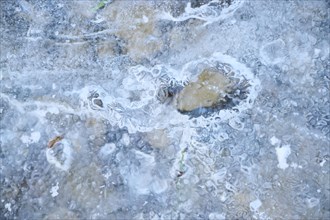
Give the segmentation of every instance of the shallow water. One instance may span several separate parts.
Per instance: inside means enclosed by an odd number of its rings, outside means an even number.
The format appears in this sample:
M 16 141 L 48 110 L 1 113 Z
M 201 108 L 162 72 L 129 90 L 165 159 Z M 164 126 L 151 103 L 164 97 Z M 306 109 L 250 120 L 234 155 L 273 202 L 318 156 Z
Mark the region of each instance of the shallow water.
M 1 146 L 1 188 L 0 215 L 5 219 L 324 219 L 330 218 L 330 178 L 329 174 L 330 136 L 330 90 L 328 29 L 329 25 L 329 4 L 325 1 L 195 1 L 104 1 L 104 7 L 97 1 L 3 0 L 1 4 L 0 44 L 1 86 L 0 118 Z M 217 108 L 204 108 L 191 112 L 178 112 L 175 102 L 181 89 L 193 82 L 203 70 L 215 67 L 231 79 L 249 84 L 234 91 L 236 99 Z

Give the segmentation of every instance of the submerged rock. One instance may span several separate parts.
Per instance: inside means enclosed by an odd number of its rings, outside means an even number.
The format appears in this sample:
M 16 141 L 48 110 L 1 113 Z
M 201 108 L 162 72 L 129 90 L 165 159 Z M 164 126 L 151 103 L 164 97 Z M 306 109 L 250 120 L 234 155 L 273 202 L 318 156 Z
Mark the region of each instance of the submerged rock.
M 222 102 L 226 102 L 225 96 L 231 91 L 231 80 L 225 75 L 216 69 L 204 69 L 198 77 L 197 81 L 189 83 L 176 97 L 176 106 L 178 110 L 184 112 L 188 111 L 192 111 L 198 108 L 205 107 L 213 107 Z
M 125 46 L 126 52 L 133 60 L 138 62 L 145 58 L 149 59 L 163 48 L 163 43 L 161 39 L 162 34 L 157 27 L 157 16 L 158 10 L 155 4 L 147 1 L 137 1 L 133 2 L 129 1 L 114 1 L 111 5 L 103 10 L 102 15 L 104 16 L 107 23 L 114 34 L 125 42 Z M 125 7 L 125 11 L 121 9 Z

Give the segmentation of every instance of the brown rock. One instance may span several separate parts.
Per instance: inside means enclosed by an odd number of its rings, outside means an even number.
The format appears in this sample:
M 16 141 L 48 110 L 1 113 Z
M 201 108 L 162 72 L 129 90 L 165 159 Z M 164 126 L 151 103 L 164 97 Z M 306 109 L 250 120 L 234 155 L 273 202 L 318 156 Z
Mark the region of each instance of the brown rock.
M 102 12 L 106 18 L 106 20 L 109 24 L 109 27 L 114 30 L 114 34 L 122 39 L 126 42 L 127 54 L 135 61 L 139 61 L 144 58 L 150 58 L 155 54 L 162 49 L 163 45 L 161 38 L 161 33 L 157 27 L 157 20 L 156 16 L 158 12 L 156 6 L 150 2 L 146 1 L 138 1 L 133 3 L 130 1 L 115 1 L 108 6 Z
M 225 102 L 224 96 L 230 91 L 231 82 L 228 77 L 219 71 L 215 69 L 205 69 L 198 77 L 198 81 L 189 83 L 177 96 L 176 101 L 176 106 L 178 110 L 183 111 L 191 111 L 198 108 L 203 107 L 213 107 L 221 102 Z

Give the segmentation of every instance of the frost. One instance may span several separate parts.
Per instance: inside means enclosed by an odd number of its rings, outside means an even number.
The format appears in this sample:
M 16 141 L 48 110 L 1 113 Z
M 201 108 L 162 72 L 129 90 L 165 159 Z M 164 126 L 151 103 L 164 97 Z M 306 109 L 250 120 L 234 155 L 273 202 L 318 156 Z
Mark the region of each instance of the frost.
M 302 166 L 297 164 L 298 163 L 293 163 L 293 161 L 290 165 L 290 167 L 295 168 L 293 169 L 300 168 L 301 170 Z
M 32 132 L 29 136 L 27 135 L 22 135 L 20 139 L 21 139 L 22 143 L 26 144 L 30 144 L 39 142 L 41 136 L 40 132 Z
M 261 207 L 262 203 L 258 198 L 257 200 L 255 200 L 250 203 L 250 207 L 251 211 L 255 212 L 256 211 Z
M 204 25 L 212 24 L 211 23 L 226 19 L 227 18 L 233 14 L 244 2 L 243 0 L 233 1 L 233 3 L 229 5 L 229 6 L 225 4 L 221 4 L 218 0 L 213 0 L 209 2 L 209 3 L 196 8 L 192 8 L 190 1 L 185 8 L 185 12 L 181 15 L 177 17 L 174 17 L 169 13 L 164 12 L 160 17 L 162 19 L 174 21 L 179 22 L 185 21 L 189 19 L 198 19 L 206 22 L 205 23 Z M 219 8 L 224 8 L 220 11 Z
M 270 139 L 270 143 L 274 146 L 276 146 L 280 144 L 281 142 L 279 139 L 274 136 Z
M 290 145 L 283 145 L 283 146 L 275 148 L 277 156 L 278 162 L 278 168 L 285 170 L 285 169 L 289 167 L 288 162 L 287 164 L 287 159 L 288 157 L 291 153 Z
M 59 187 L 59 186 L 58 182 L 56 185 L 51 188 L 50 192 L 52 197 L 55 197 L 59 195 L 58 191 Z
M 110 143 L 105 145 L 101 148 L 100 152 L 102 156 L 107 156 L 114 152 L 116 148 L 116 145 L 112 143 Z
M 12 211 L 11 207 L 11 203 L 7 203 L 6 202 L 5 207 L 10 213 Z

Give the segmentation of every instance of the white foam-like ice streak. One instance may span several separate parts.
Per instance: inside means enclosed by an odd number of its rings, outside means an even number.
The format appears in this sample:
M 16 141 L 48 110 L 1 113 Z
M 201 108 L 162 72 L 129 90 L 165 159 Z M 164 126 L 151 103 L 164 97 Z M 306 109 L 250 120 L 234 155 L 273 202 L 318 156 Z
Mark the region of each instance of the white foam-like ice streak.
M 119 94 L 114 91 L 114 93 L 107 92 L 100 86 L 88 86 L 83 88 L 80 92 L 81 106 L 88 110 L 92 114 L 109 120 L 110 124 L 119 126 L 120 127 L 126 127 L 130 133 L 141 132 L 148 132 L 155 129 L 165 128 L 172 125 L 178 124 L 178 118 L 183 122 L 188 122 L 188 116 L 183 116 L 174 109 L 170 110 L 170 106 L 160 105 L 156 99 L 156 95 L 151 99 L 141 97 L 138 106 L 131 103 L 124 93 L 121 93 L 122 96 L 115 96 Z M 101 95 L 99 97 L 102 101 L 104 107 L 96 109 L 91 106 L 92 103 L 88 101 L 91 92 L 96 92 Z M 138 90 L 143 82 L 135 81 L 134 86 L 132 85 L 131 90 L 138 94 Z M 154 89 L 149 86 L 151 94 Z M 150 85 L 146 81 L 144 85 Z M 128 90 L 122 90 L 128 92 Z
M 178 70 L 172 68 L 167 65 L 157 65 L 153 67 L 147 67 L 142 65 L 138 65 L 130 68 L 127 73 L 123 72 L 119 77 L 115 79 L 108 85 L 91 85 L 77 90 L 73 90 L 69 93 L 78 95 L 80 102 L 80 106 L 70 106 L 55 99 L 47 99 L 40 101 L 32 101 L 37 107 L 29 113 L 36 115 L 44 123 L 47 111 L 56 114 L 73 114 L 81 116 L 86 116 L 101 117 L 109 120 L 111 124 L 121 127 L 126 127 L 131 133 L 140 132 L 148 132 L 154 129 L 171 128 L 173 127 L 182 129 L 183 125 L 191 128 L 200 127 L 204 127 L 213 123 L 223 122 L 236 117 L 247 109 L 251 108 L 260 88 L 260 82 L 246 66 L 238 62 L 232 57 L 215 52 L 212 56 L 191 61 Z M 157 92 L 164 82 L 173 81 L 179 84 L 191 80 L 201 72 L 202 68 L 213 67 L 219 63 L 225 64 L 235 73 L 234 77 L 241 79 L 246 79 L 250 85 L 247 89 L 247 98 L 234 107 L 236 109 L 224 109 L 206 118 L 202 117 L 191 119 L 186 115 L 180 114 L 172 104 L 163 104 L 158 101 L 157 96 Z M 25 112 L 25 108 L 33 103 L 29 101 L 23 103 L 5 96 L 2 96 L 6 99 L 21 112 Z M 93 98 L 91 98 L 93 93 L 99 94 L 95 99 L 100 99 L 102 102 L 102 106 L 93 103 Z
M 159 64 L 152 67 L 147 67 L 142 65 L 138 65 L 134 66 L 129 69 L 130 74 L 135 75 L 136 79 L 140 82 L 147 80 L 157 81 L 159 85 L 159 83 L 161 83 L 163 78 L 167 78 L 170 80 L 174 80 L 180 82 L 182 82 L 187 81 L 189 76 L 185 73 L 182 73 L 178 74 L 178 70 L 172 68 L 166 65 L 162 64 Z
M 218 21 L 223 20 L 231 16 L 236 10 L 242 6 L 245 1 L 246 0 L 242 0 L 234 1 L 230 6 L 220 9 L 213 5 L 217 4 L 221 4 L 219 0 L 214 0 L 206 4 L 196 8 L 192 8 L 190 1 L 187 5 L 183 14 L 177 17 L 174 17 L 171 13 L 167 12 L 163 12 L 159 17 L 160 19 L 173 21 L 178 22 L 187 21 L 185 20 L 192 19 L 196 19 L 200 20 L 205 21 L 204 26 Z
M 233 57 L 219 53 L 215 53 L 211 56 L 194 60 L 186 64 L 179 70 L 174 69 L 166 65 L 158 65 L 151 67 L 140 65 L 133 66 L 126 73 L 122 73 L 121 77 L 112 81 L 112 84 L 106 87 L 106 89 L 99 85 L 87 86 L 80 90 L 74 92 L 80 94 L 81 105 L 79 109 L 84 109 L 92 114 L 96 114 L 109 120 L 111 124 L 121 127 L 126 127 L 130 133 L 141 132 L 148 132 L 154 129 L 171 128 L 175 128 L 182 131 L 184 126 L 193 129 L 197 127 L 204 127 L 215 123 L 231 121 L 239 122 L 240 114 L 247 109 L 251 108 L 258 94 L 260 87 L 260 82 L 254 75 L 249 68 L 239 62 Z M 161 104 L 157 98 L 157 92 L 164 82 L 173 81 L 179 84 L 196 78 L 203 69 L 216 66 L 222 64 L 225 72 L 240 80 L 247 80 L 250 86 L 247 89 L 247 98 L 240 101 L 240 103 L 232 109 L 223 109 L 206 118 L 201 116 L 190 120 L 189 116 L 179 113 L 173 104 Z M 91 99 L 92 93 L 98 93 L 97 99 L 102 100 L 103 107 L 95 105 Z
M 31 100 L 22 102 L 15 99 L 10 98 L 8 95 L 1 93 L 1 97 L 5 99 L 19 112 L 23 114 L 27 114 L 27 110 L 25 110 L 31 106 L 35 106 L 36 107 L 32 110 L 28 110 L 28 114 L 30 114 L 36 117 L 40 120 L 41 123 L 46 123 L 46 119 L 45 118 L 47 113 L 52 113 L 57 114 L 62 113 L 69 114 L 84 115 L 89 113 L 88 109 L 78 107 L 74 108 L 70 106 L 65 103 L 61 103 L 54 99 L 55 100 L 49 99 L 50 100 L 41 101 Z

